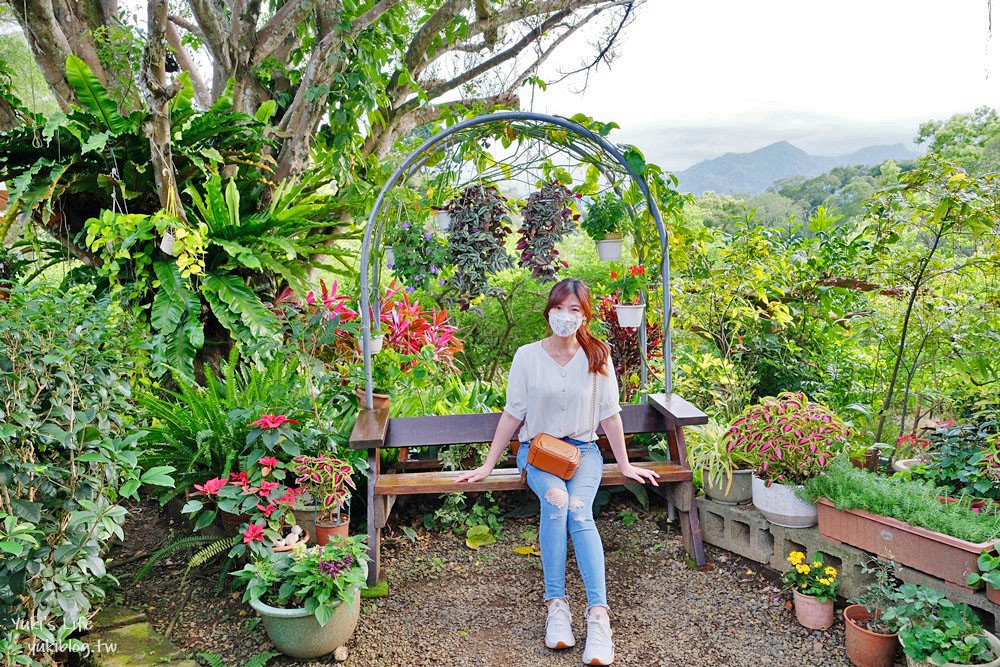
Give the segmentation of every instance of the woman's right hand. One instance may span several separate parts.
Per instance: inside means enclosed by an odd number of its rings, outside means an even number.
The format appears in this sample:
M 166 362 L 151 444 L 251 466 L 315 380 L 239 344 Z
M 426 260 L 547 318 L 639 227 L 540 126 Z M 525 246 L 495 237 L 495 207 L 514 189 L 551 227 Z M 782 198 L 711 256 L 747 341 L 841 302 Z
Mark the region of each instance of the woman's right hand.
M 473 470 L 464 472 L 453 480 L 456 483 L 471 482 L 478 482 L 488 477 L 492 471 L 492 467 L 485 465 L 483 465 Z

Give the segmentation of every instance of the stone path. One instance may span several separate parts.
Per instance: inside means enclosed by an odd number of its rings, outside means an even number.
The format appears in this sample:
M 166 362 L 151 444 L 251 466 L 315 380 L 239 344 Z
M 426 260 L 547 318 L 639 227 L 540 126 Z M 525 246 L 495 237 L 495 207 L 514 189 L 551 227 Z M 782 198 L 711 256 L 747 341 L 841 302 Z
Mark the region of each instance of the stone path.
M 178 647 L 164 636 L 156 631 L 145 614 L 124 607 L 112 606 L 104 609 L 94 618 L 92 631 L 82 638 L 90 648 L 93 667 L 197 667 L 197 663 L 187 658 L 189 652 Z

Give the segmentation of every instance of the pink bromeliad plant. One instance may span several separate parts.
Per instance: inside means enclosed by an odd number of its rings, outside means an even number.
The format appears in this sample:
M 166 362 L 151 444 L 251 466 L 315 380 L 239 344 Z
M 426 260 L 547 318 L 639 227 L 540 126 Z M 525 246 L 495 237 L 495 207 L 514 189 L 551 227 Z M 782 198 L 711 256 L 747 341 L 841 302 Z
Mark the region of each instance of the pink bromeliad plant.
M 775 483 L 797 485 L 820 473 L 835 455 L 844 450 L 851 434 L 848 426 L 836 415 L 823 405 L 809 401 L 803 393 L 783 392 L 774 397 L 767 397 L 748 407 L 731 425 L 723 438 L 729 452 L 739 449 L 757 461 L 756 475 L 768 485 Z

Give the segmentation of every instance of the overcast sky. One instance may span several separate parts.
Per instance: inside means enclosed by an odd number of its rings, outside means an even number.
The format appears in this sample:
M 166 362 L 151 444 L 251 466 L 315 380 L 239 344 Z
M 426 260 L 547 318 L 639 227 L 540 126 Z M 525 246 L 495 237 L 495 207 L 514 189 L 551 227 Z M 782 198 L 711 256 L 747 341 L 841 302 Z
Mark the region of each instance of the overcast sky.
M 579 93 L 580 77 L 534 95 L 534 110 L 563 115 L 584 112 L 597 118 L 617 121 L 623 129 L 615 139 L 636 144 L 654 161 L 673 171 L 726 152 L 747 152 L 784 139 L 814 154 L 843 154 L 874 143 L 911 143 L 921 122 L 1000 103 L 1000 70 L 996 40 L 987 39 L 987 0 L 840 0 L 836 3 L 801 0 L 648 0 L 627 34 L 613 67 L 592 74 L 586 91 Z M 550 63 L 542 78 L 575 66 L 589 50 L 585 39 L 566 44 L 559 61 Z M 525 94 L 523 107 L 530 106 L 530 96 Z

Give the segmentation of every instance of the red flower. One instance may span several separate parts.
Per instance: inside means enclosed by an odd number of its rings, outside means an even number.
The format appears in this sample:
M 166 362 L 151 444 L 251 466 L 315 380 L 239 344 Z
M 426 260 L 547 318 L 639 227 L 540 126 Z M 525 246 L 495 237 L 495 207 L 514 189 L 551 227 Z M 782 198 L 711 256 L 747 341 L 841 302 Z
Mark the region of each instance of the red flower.
M 226 485 L 227 481 L 220 478 L 214 478 L 209 480 L 208 480 L 203 484 L 195 484 L 194 487 L 197 491 L 201 492 L 207 495 L 217 495 L 220 489 Z
M 273 490 L 279 486 L 278 482 L 261 481 L 260 486 L 259 495 L 262 497 L 267 497 L 270 493 Z
M 612 280 L 616 280 L 618 279 L 618 275 L 616 271 L 611 271 L 610 276 Z
M 263 457 L 259 459 L 258 464 L 267 467 L 273 468 L 278 466 L 278 460 L 274 457 Z
M 234 484 L 232 485 L 243 487 L 250 483 L 246 472 L 241 471 L 237 473 L 230 473 L 229 483 Z
M 262 512 L 265 518 L 269 518 L 275 509 L 277 509 L 277 505 L 271 503 L 266 506 L 257 503 L 256 508 Z
M 286 423 L 293 424 L 298 424 L 298 421 L 290 418 L 283 414 L 278 415 L 274 414 L 263 414 L 259 419 L 251 424 L 253 426 L 257 426 L 263 429 L 277 428 Z
M 243 544 L 248 544 L 254 541 L 264 542 L 264 529 L 263 524 L 249 524 L 246 530 L 241 533 L 244 537 Z

